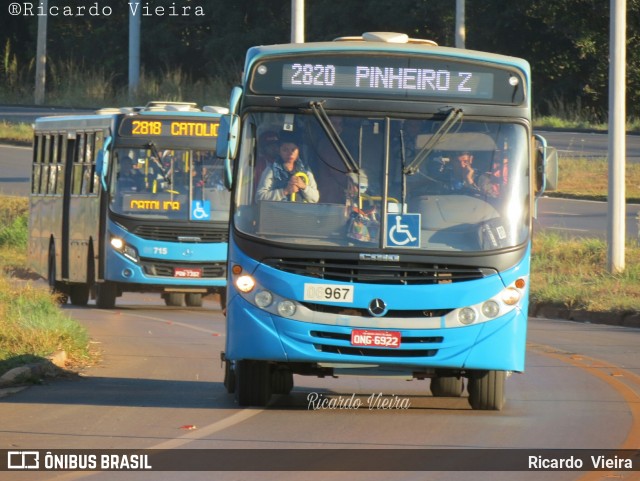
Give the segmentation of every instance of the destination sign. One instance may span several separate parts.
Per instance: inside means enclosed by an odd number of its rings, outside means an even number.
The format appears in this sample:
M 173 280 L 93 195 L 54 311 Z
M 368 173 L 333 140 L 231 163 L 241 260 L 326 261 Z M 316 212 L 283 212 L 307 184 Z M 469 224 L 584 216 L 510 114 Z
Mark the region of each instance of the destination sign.
M 354 55 L 350 53 L 344 56 L 328 55 L 307 55 L 294 58 L 279 58 L 260 62 L 252 71 L 251 90 L 258 94 L 320 95 L 344 97 L 421 98 L 458 99 L 462 101 L 520 104 L 524 101 L 525 86 L 521 74 L 512 70 L 450 59 L 412 56 L 400 56 Z
M 138 117 L 136 118 L 124 118 L 120 126 L 119 132 L 121 136 L 140 137 L 183 137 L 214 138 L 218 136 L 218 131 L 219 123 L 215 121 L 191 120 L 159 119 L 142 119 Z

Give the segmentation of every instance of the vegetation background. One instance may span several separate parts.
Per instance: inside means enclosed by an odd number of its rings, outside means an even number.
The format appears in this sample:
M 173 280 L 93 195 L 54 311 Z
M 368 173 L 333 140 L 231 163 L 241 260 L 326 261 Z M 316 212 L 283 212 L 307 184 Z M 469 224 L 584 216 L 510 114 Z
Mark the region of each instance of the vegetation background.
M 129 4 L 138 5 L 143 13 L 141 27 L 141 89 L 139 103 L 162 97 L 167 100 L 192 100 L 201 103 L 226 103 L 230 86 L 238 82 L 247 48 L 254 45 L 289 42 L 290 36 L 291 2 L 258 0 L 155 0 L 130 2 L 119 0 L 65 0 L 64 5 L 72 8 L 95 5 L 112 13 L 107 16 L 48 16 L 48 45 L 47 104 L 99 107 L 112 102 L 127 104 L 128 34 Z M 609 0 L 537 0 L 521 1 L 485 0 L 466 2 L 466 47 L 525 58 L 532 64 L 534 105 L 539 116 L 554 115 L 570 120 L 573 116 L 587 123 L 602 123 L 607 118 L 609 51 Z M 454 46 L 455 0 L 310 0 L 305 5 L 305 37 L 307 41 L 330 40 L 338 36 L 357 35 L 366 31 L 397 31 L 421 38 L 430 38 L 445 46 Z M 11 16 L 4 13 L 0 18 L 0 48 L 3 52 L 0 74 L 0 102 L 32 103 L 38 16 Z M 630 117 L 640 118 L 640 0 L 627 0 L 627 111 Z M 164 7 L 164 15 L 154 14 L 156 7 Z M 186 16 L 182 7 L 190 7 Z

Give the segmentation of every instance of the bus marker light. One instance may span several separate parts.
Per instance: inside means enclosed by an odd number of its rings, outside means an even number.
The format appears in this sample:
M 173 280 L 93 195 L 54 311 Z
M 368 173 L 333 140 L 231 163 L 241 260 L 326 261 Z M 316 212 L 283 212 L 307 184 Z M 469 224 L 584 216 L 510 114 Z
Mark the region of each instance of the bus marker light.
M 232 273 L 236 275 L 240 275 L 242 272 L 243 271 L 242 266 L 236 264 L 232 266 Z
M 235 281 L 236 286 L 241 292 L 246 293 L 250 292 L 255 286 L 255 281 L 250 275 L 244 275 L 240 277 Z
M 526 283 L 524 279 L 522 278 L 520 278 L 515 281 L 515 287 L 521 289 L 522 289 L 525 287 Z

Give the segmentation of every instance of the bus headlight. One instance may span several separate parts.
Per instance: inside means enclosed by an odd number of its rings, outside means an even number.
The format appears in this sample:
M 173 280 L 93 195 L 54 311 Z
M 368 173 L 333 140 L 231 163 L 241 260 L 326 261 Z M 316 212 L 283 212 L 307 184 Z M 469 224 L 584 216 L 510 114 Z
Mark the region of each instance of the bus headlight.
M 290 317 L 294 315 L 296 311 L 295 303 L 289 300 L 284 300 L 278 303 L 277 308 L 279 314 L 284 317 Z
M 475 322 L 477 315 L 475 310 L 469 307 L 465 307 L 458 311 L 458 319 L 461 324 L 465 325 L 469 325 Z
M 483 303 L 482 308 L 482 313 L 485 317 L 489 318 L 493 318 L 497 317 L 500 311 L 500 306 L 495 300 L 491 299 Z
M 110 242 L 113 248 L 119 251 L 121 251 L 125 245 L 125 244 L 124 240 L 118 237 L 112 237 Z
M 272 304 L 273 300 L 273 296 L 270 291 L 264 290 L 260 290 L 262 291 L 257 292 L 254 299 L 256 305 L 261 308 L 266 308 Z
M 250 292 L 255 286 L 255 281 L 251 276 L 247 275 L 242 275 L 236 279 L 235 284 L 238 289 L 239 290 L 244 293 Z
M 521 292 L 516 289 L 512 287 L 508 287 L 502 291 L 502 301 L 506 304 L 510 306 L 514 305 L 518 303 L 521 297 Z
M 137 263 L 139 259 L 137 251 L 134 247 L 128 244 L 122 239 L 118 237 L 112 237 L 110 241 L 113 248 L 132 261 Z

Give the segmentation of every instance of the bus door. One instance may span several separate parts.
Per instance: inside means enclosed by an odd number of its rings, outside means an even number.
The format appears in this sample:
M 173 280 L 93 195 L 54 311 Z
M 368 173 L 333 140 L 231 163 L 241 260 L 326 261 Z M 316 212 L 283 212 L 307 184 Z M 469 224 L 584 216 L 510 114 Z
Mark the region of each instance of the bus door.
M 70 202 L 73 185 L 72 184 L 72 178 L 74 166 L 74 160 L 77 154 L 76 149 L 76 141 L 75 134 L 69 133 L 67 139 L 64 139 L 67 143 L 64 180 L 65 184 L 63 191 L 62 223 L 60 244 L 61 266 L 61 279 L 69 279 L 69 253 L 70 231 Z

